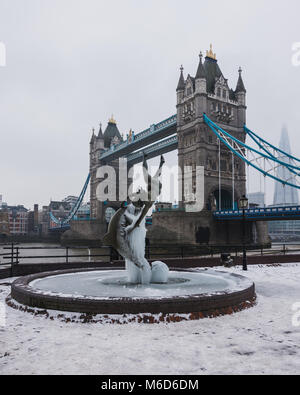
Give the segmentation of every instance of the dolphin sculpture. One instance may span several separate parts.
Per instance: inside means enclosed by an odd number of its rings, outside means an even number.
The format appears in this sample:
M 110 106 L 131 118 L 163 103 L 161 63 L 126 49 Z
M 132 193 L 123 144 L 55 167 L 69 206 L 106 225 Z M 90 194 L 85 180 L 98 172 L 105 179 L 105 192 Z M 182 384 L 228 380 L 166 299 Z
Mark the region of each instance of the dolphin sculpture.
M 143 167 L 143 172 L 145 180 L 148 185 L 148 201 L 143 201 L 140 197 L 145 195 L 145 191 L 140 190 L 133 196 L 132 203 L 123 202 L 120 208 L 112 217 L 108 227 L 108 231 L 103 238 L 103 243 L 116 249 L 120 255 L 124 257 L 126 261 L 126 266 L 131 263 L 141 270 L 141 279 L 142 283 L 149 283 L 151 276 L 151 269 L 150 265 L 144 256 L 145 246 L 145 238 L 146 232 L 144 222 L 147 213 L 161 192 L 162 185 L 160 179 L 162 167 L 165 162 L 163 156 L 161 156 L 160 166 L 154 177 L 151 177 L 149 173 L 145 155 L 144 154 Z M 141 225 L 141 229 L 137 230 Z

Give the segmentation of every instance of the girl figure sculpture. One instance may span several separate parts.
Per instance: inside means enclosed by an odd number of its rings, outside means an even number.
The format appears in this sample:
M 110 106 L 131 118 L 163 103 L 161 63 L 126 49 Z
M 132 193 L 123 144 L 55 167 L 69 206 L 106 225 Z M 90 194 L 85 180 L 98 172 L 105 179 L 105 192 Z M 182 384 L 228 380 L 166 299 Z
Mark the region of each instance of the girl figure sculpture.
M 145 180 L 148 185 L 148 201 L 143 201 L 141 196 L 145 196 L 145 191 L 140 190 L 134 195 L 131 203 L 124 202 L 121 207 L 112 218 L 109 225 L 108 231 L 103 240 L 105 244 L 113 246 L 125 259 L 125 263 L 129 282 L 137 284 L 147 284 L 154 282 L 166 283 L 168 279 L 168 268 L 163 262 L 154 262 L 151 267 L 145 256 L 145 240 L 146 236 L 145 217 L 147 213 L 161 192 L 162 185 L 160 181 L 162 167 L 164 163 L 164 159 L 162 155 L 159 168 L 154 177 L 149 176 L 147 163 L 144 156 L 143 171 Z

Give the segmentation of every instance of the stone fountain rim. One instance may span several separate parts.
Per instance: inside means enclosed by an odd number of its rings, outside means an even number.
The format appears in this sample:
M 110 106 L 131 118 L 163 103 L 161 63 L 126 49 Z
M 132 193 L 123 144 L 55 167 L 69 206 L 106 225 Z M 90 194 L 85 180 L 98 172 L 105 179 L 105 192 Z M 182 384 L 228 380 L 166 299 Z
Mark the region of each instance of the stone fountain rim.
M 115 298 L 103 299 L 88 297 L 84 298 L 80 297 L 74 297 L 48 293 L 32 288 L 29 284 L 36 279 L 74 273 L 96 271 L 119 270 L 125 269 L 119 268 L 88 268 L 61 270 L 39 273 L 26 276 L 16 279 L 11 286 L 11 297 L 19 303 L 27 306 L 53 310 L 73 312 L 95 314 L 136 314 L 143 313 L 160 314 L 158 313 L 170 314 L 174 313 L 185 314 L 196 312 L 207 314 L 212 311 L 229 308 L 240 305 L 245 302 L 252 301 L 256 298 L 255 289 L 255 285 L 247 278 L 238 274 L 219 271 L 217 273 L 225 273 L 238 278 L 248 280 L 249 286 L 242 290 L 230 292 L 226 291 L 220 292 L 213 294 L 194 294 L 187 296 L 177 296 L 157 299 L 145 298 Z M 183 272 L 196 272 L 192 269 L 177 269 L 174 271 Z

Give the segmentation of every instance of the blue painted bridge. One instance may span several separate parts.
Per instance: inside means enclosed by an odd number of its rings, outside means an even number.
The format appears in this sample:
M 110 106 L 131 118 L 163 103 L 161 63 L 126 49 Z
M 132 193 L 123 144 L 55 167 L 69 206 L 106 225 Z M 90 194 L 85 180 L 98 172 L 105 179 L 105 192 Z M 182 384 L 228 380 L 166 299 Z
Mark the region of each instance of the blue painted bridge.
M 289 186 L 293 188 L 300 189 L 300 158 L 294 157 L 271 144 L 249 129 L 244 125 L 244 131 L 254 145 L 254 147 L 248 145 L 230 134 L 213 121 L 204 113 L 202 118 L 212 132 L 217 138 L 219 142 L 219 156 L 221 155 L 220 146 L 223 145 L 232 153 L 233 157 L 237 157 L 245 163 L 248 169 L 252 167 L 266 179 L 267 178 L 280 182 L 285 186 Z M 142 162 L 144 153 L 150 159 L 157 156 L 178 149 L 177 128 L 177 116 L 173 115 L 161 122 L 152 125 L 147 129 L 135 135 L 131 139 L 114 146 L 102 153 L 99 157 L 99 165 L 108 163 L 122 157 L 126 157 L 128 162 L 129 167 L 137 163 Z M 292 220 L 300 219 L 300 206 L 288 206 L 282 207 L 252 208 L 245 210 L 245 216 L 247 221 Z M 89 174 L 78 200 L 67 218 L 63 220 L 56 219 L 52 213 L 50 213 L 50 218 L 53 224 L 52 230 L 62 231 L 68 229 L 72 220 L 77 220 L 76 215 L 87 189 L 90 179 Z M 223 210 L 212 213 L 217 221 L 241 220 L 244 213 L 240 210 Z M 281 178 L 275 173 L 279 166 L 286 168 L 288 176 L 285 178 Z M 221 180 L 221 171 L 219 166 L 219 180 Z M 231 177 L 234 181 L 234 169 Z
M 128 165 L 133 165 L 142 161 L 143 159 L 143 151 L 147 155 L 148 159 L 177 149 L 178 144 L 177 139 L 177 115 L 173 115 L 158 124 L 154 124 L 147 129 L 135 135 L 131 141 L 126 141 L 112 147 L 100 155 L 99 159 L 103 163 L 108 163 L 121 157 L 127 157 Z
M 277 207 L 255 208 L 245 209 L 245 219 L 248 221 L 259 221 L 286 220 L 295 220 L 300 219 L 300 206 L 287 206 L 283 207 Z M 243 218 L 243 210 L 223 210 L 214 212 L 213 215 L 216 220 L 222 221 L 242 220 Z

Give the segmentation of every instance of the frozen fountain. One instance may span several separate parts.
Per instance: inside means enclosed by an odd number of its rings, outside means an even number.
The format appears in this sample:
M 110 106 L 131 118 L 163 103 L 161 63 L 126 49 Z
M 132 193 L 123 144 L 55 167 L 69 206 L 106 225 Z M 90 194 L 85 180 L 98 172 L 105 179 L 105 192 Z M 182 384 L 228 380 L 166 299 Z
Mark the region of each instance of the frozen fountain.
M 109 270 L 89 269 L 67 270 L 55 272 L 41 273 L 17 279 L 12 285 L 12 298 L 23 305 L 32 307 L 90 314 L 162 314 L 166 317 L 171 314 L 183 315 L 192 319 L 215 315 L 224 314 L 251 306 L 255 299 L 255 291 L 254 284 L 246 278 L 239 275 L 209 269 L 169 271 L 168 266 L 163 262 L 158 261 L 150 264 L 145 257 L 145 239 L 146 235 L 145 216 L 153 204 L 153 197 L 158 197 L 161 191 L 160 175 L 164 161 L 162 156 L 159 169 L 153 178 L 148 174 L 146 161 L 144 159 L 144 176 L 148 183 L 148 199 L 145 199 L 145 193 L 141 190 L 136 193 L 130 201 L 124 202 L 111 219 L 107 233 L 104 238 L 104 244 L 113 246 L 125 260 L 126 270 Z

